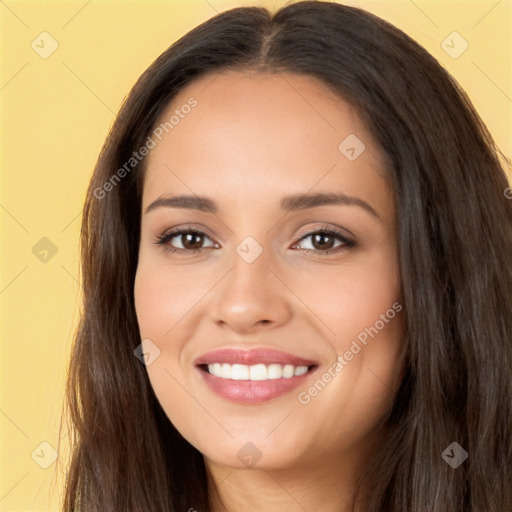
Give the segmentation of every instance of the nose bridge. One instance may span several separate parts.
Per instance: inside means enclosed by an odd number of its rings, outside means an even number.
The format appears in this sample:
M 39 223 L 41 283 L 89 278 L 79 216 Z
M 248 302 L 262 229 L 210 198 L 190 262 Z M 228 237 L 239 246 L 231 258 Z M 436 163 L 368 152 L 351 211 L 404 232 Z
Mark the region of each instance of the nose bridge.
M 232 270 L 230 278 L 230 288 L 237 293 L 251 294 L 255 295 L 265 290 L 268 279 L 270 261 L 271 257 L 268 250 L 264 250 L 261 246 L 261 252 L 249 241 L 247 242 L 242 242 L 237 248 L 232 261 Z M 256 251 L 260 252 L 259 255 Z
M 269 324 L 279 324 L 285 322 L 290 313 L 290 309 L 285 295 L 283 286 L 270 270 L 272 255 L 250 236 L 240 243 L 232 257 L 230 264 L 231 270 L 225 278 L 217 295 L 218 299 L 212 309 L 212 316 L 214 321 L 230 324 L 234 329 L 239 330 L 249 329 L 260 323 Z

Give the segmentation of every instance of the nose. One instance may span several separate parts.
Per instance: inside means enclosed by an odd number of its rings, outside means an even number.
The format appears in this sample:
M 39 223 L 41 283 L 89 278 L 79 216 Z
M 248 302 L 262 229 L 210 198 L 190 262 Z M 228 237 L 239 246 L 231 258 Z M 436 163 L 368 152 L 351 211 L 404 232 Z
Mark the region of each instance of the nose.
M 210 317 L 215 323 L 224 328 L 229 328 L 238 333 L 253 333 L 263 329 L 268 329 L 283 325 L 291 318 L 292 310 L 289 300 L 290 293 L 275 271 L 268 266 L 269 262 L 264 251 L 255 261 L 249 263 L 235 253 L 232 269 L 219 284 L 217 293 L 210 311 Z

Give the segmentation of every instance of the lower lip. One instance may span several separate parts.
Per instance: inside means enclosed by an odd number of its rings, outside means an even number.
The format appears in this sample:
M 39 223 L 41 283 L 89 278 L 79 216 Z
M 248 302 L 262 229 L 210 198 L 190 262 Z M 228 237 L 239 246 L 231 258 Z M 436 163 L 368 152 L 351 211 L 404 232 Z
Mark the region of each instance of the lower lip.
M 283 378 L 259 381 L 226 379 L 217 377 L 199 368 L 202 377 L 211 390 L 220 396 L 233 402 L 245 404 L 256 404 L 265 402 L 279 397 L 304 384 L 305 380 L 317 369 L 313 366 L 306 374 L 289 378 Z

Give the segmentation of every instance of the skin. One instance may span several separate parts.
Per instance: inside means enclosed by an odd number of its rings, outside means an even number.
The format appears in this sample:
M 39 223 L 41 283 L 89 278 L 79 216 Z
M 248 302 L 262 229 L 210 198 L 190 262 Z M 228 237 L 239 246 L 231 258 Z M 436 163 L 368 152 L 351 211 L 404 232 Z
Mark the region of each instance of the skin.
M 163 121 L 192 96 L 199 102 L 148 154 L 142 201 L 141 238 L 134 293 L 141 338 L 152 340 L 161 353 L 146 369 L 155 392 L 168 417 L 185 438 L 204 455 L 206 466 L 225 506 L 214 505 L 214 511 L 257 511 L 344 510 L 353 492 L 356 477 L 372 455 L 372 448 L 383 438 L 376 426 L 392 403 L 401 371 L 399 361 L 404 333 L 402 311 L 386 324 L 307 404 L 299 403 L 297 393 L 306 390 L 342 356 L 360 333 L 371 326 L 397 302 L 401 304 L 401 285 L 397 251 L 394 194 L 385 180 L 385 162 L 376 143 L 354 109 L 317 79 L 303 75 L 226 72 L 197 80 L 182 90 L 162 117 Z M 193 362 L 199 355 L 225 346 L 243 348 L 270 347 L 317 361 L 320 366 L 301 388 L 259 405 L 239 405 L 214 394 L 205 384 Z M 282 198 L 296 193 L 339 192 L 364 200 L 378 213 L 378 218 L 356 204 L 332 204 L 284 213 L 279 206 Z M 144 213 L 149 204 L 162 196 L 179 194 L 207 196 L 219 204 L 216 214 L 180 207 L 159 207 Z M 167 243 L 182 252 L 170 252 L 156 243 L 157 237 L 175 227 L 190 227 L 205 232 L 205 238 L 190 242 L 204 249 L 193 254 L 187 240 L 178 235 Z M 349 134 L 356 134 L 366 149 L 352 162 L 337 147 Z M 311 234 L 325 227 L 332 228 L 356 241 L 356 247 L 343 246 L 337 238 L 318 243 Z M 255 239 L 264 252 L 249 264 L 235 250 L 248 235 Z M 262 456 L 250 467 L 237 457 L 238 451 L 250 441 Z M 327 255 L 319 251 L 331 247 Z

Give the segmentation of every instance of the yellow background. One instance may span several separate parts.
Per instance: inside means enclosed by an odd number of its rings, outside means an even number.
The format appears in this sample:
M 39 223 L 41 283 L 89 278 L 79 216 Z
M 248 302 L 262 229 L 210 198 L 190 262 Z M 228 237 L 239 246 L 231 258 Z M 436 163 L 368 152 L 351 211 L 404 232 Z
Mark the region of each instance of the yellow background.
M 177 38 L 216 13 L 235 6 L 255 4 L 273 8 L 286 4 L 282 1 L 169 0 L 165 1 L 0 1 L 1 66 L 0 83 L 1 135 L 1 179 L 0 208 L 2 268 L 0 278 L 1 323 L 0 396 L 0 511 L 58 510 L 63 480 L 54 463 L 45 470 L 35 461 L 50 462 L 51 447 L 58 449 L 60 415 L 66 366 L 72 337 L 78 314 L 79 278 L 77 245 L 85 190 L 101 146 L 123 98 L 146 67 Z M 352 2 L 392 22 L 422 44 L 451 72 L 467 92 L 503 152 L 511 157 L 511 0 L 459 1 L 362 1 Z M 470 44 L 467 50 L 455 60 L 444 51 L 441 43 L 455 30 Z M 43 32 L 47 32 L 59 43 L 56 51 L 44 60 L 30 45 Z M 58 248 L 55 255 L 48 254 L 45 263 L 31 249 L 45 236 Z M 62 433 L 62 452 L 66 454 L 66 432 Z

